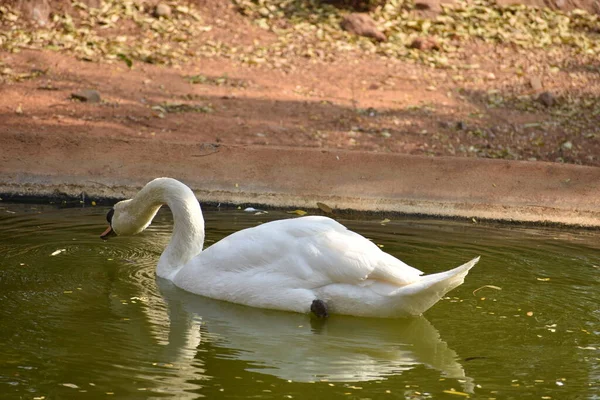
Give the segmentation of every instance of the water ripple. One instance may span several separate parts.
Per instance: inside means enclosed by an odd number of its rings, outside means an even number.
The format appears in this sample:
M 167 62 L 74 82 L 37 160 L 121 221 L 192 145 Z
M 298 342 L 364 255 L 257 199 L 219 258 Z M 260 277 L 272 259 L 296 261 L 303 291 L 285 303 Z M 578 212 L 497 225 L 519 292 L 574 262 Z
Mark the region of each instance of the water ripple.
M 540 229 L 402 218 L 381 225 L 381 220 L 345 220 L 340 222 L 378 243 L 383 250 L 428 273 L 445 270 L 480 254 L 483 258 L 461 286 L 426 314 L 427 318 L 409 323 L 343 318 L 333 319 L 323 326 L 313 326 L 308 316 L 259 310 L 201 298 L 179 290 L 155 278 L 155 266 L 170 237 L 172 220 L 169 211 L 161 211 L 150 228 L 139 236 L 112 238 L 104 243 L 98 236 L 104 229 L 106 208 L 59 209 L 54 207 L 0 204 L 0 360 L 0 382 L 8 396 L 57 398 L 92 397 L 146 398 L 156 396 L 173 396 L 178 398 L 219 397 L 223 388 L 237 397 L 259 396 L 277 398 L 306 394 L 305 388 L 287 382 L 298 380 L 374 381 L 373 385 L 363 384 L 365 397 L 377 397 L 377 390 L 398 393 L 410 385 L 442 397 L 449 387 L 472 390 L 475 383 L 483 384 L 478 397 L 503 397 L 521 398 L 519 390 L 532 385 L 558 399 L 556 379 L 564 377 L 566 387 L 592 387 L 581 399 L 599 387 L 588 385 L 587 375 L 598 374 L 593 349 L 598 348 L 600 239 L 598 232 Z M 234 231 L 291 215 L 280 212 L 256 215 L 231 210 L 206 212 L 207 246 Z M 317 389 L 346 399 L 352 385 L 339 390 L 323 382 Z M 501 286 L 501 291 L 484 289 L 473 295 L 474 290 L 485 285 Z M 518 377 L 520 386 L 511 385 Z

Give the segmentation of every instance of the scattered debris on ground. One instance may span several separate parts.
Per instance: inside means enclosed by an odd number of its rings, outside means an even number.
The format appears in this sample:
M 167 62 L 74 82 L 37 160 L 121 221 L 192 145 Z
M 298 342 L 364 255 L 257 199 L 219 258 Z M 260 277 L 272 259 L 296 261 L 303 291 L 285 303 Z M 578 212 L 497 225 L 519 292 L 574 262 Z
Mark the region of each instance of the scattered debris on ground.
M 243 144 L 327 147 L 432 155 L 471 156 L 600 165 L 600 17 L 581 10 L 562 11 L 518 5 L 503 6 L 488 0 L 423 3 L 393 0 L 362 15 L 313 0 L 247 0 L 190 2 L 164 1 L 153 4 L 131 0 L 103 0 L 97 9 L 80 2 L 64 0 L 60 9 L 32 25 L 18 8 L 0 5 L 0 82 L 9 96 L 0 96 L 0 112 L 7 115 L 5 126 L 14 131 L 81 129 L 94 123 L 96 134 L 115 133 L 167 140 L 201 140 Z M 101 107 L 79 107 L 71 98 L 86 102 L 98 102 Z M 98 96 L 77 96 L 91 86 Z M 65 60 L 75 57 L 76 65 Z

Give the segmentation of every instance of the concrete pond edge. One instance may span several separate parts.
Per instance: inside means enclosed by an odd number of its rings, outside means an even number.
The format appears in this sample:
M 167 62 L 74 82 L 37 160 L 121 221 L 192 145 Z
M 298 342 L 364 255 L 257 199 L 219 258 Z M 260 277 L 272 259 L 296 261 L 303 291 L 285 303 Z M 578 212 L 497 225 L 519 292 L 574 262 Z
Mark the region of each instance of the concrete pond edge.
M 428 157 L 353 151 L 241 146 L 227 146 L 215 144 L 159 143 L 135 142 L 136 155 L 118 160 L 119 169 L 107 168 L 98 157 L 93 157 L 85 151 L 71 152 L 65 150 L 63 157 L 36 160 L 36 168 L 19 169 L 18 163 L 6 163 L 0 170 L 0 193 L 12 201 L 25 197 L 43 198 L 54 197 L 101 199 L 121 199 L 131 197 L 147 182 L 159 176 L 169 176 L 180 180 L 192 188 L 201 202 L 239 204 L 285 208 L 316 209 L 318 201 L 336 210 L 412 214 L 439 217 L 463 218 L 598 228 L 600 224 L 600 168 L 540 162 L 524 162 L 468 158 Z M 177 152 L 177 158 L 168 157 Z

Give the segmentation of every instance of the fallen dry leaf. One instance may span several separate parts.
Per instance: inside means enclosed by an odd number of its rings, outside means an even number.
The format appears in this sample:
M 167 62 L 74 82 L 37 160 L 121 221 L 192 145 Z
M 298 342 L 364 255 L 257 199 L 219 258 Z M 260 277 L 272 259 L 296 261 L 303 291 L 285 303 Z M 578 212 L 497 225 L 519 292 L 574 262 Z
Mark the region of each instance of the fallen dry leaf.
M 318 208 L 324 212 L 329 214 L 333 212 L 333 209 L 324 203 L 318 202 L 316 204 Z
M 483 286 L 478 288 L 473 291 L 473 295 L 480 290 L 486 288 L 490 288 L 496 290 L 502 290 L 502 288 L 497 286 L 489 285 L 485 285 Z
M 293 211 L 290 211 L 286 212 L 289 214 L 293 214 L 301 216 L 303 216 L 307 214 L 307 212 L 303 210 L 298 209 Z

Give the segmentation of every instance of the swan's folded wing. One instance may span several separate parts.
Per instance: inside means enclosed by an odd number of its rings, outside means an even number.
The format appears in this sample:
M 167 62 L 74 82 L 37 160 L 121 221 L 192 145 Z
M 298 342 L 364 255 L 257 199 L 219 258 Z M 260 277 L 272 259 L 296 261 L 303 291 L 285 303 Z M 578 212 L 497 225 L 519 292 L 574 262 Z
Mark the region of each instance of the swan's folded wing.
M 321 259 L 328 261 L 323 269 L 327 274 L 332 282 L 341 283 L 357 284 L 368 279 L 390 283 L 394 285 L 403 286 L 415 282 L 423 272 L 412 267 L 383 251 L 375 244 L 358 234 L 346 229 L 342 231 L 330 232 L 322 239 L 326 245 L 321 248 L 328 249 L 321 254 Z
M 396 258 L 382 251 L 374 244 L 362 236 L 347 229 L 342 225 L 330 218 L 313 216 L 273 222 L 237 232 L 215 244 L 203 252 L 201 259 L 209 267 L 231 272 L 247 272 L 255 268 L 260 273 L 272 273 L 305 281 L 308 287 L 318 287 L 333 283 L 357 284 L 367 279 L 373 279 L 401 286 L 414 282 L 422 272 L 409 266 Z

